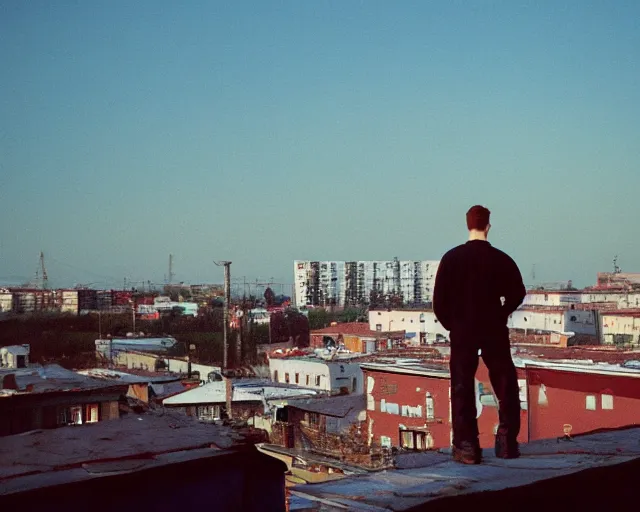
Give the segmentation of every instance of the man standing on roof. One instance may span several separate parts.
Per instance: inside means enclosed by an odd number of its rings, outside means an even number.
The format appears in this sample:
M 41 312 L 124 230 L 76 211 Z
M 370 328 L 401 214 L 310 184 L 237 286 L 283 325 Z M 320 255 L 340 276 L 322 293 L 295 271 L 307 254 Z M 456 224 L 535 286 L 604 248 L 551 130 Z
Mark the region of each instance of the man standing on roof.
M 495 456 L 502 458 L 515 458 L 520 456 L 517 439 L 520 428 L 520 401 L 516 370 L 512 360 L 507 323 L 509 317 L 523 302 L 526 292 L 520 271 L 511 257 L 491 245 L 487 240 L 490 227 L 490 210 L 476 204 L 466 214 L 469 238 L 467 242 L 447 252 L 441 260 L 436 277 L 433 302 L 434 313 L 444 328 L 450 331 L 451 349 L 450 365 L 453 436 L 453 456 L 456 461 L 468 464 L 481 463 L 482 453 L 479 445 L 475 393 L 475 376 L 478 365 L 479 350 L 488 369 L 492 386 L 499 403 L 499 426 L 495 441 Z

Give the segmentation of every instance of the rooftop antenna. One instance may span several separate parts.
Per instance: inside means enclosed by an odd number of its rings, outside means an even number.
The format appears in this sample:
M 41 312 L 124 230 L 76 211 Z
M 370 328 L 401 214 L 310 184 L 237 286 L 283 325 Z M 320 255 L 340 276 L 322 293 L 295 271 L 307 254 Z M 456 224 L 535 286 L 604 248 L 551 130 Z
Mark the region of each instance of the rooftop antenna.
M 613 261 L 614 269 L 613 273 L 615 274 L 619 274 L 621 273 L 621 269 L 618 265 L 618 255 L 615 255 Z
M 173 269 L 173 255 L 169 253 L 169 261 L 168 280 L 168 284 L 172 284 L 174 276 Z

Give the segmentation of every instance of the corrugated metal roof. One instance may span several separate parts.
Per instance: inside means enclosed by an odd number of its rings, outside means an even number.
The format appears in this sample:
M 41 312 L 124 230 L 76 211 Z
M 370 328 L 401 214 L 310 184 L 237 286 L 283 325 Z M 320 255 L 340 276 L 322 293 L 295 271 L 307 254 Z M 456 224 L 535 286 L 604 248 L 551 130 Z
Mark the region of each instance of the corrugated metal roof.
M 18 388 L 17 392 L 9 390 L 0 390 L 0 396 L 15 395 L 15 394 L 52 392 L 59 391 L 68 391 L 105 388 L 124 383 L 117 383 L 113 381 L 103 381 L 85 376 L 64 368 L 58 365 L 51 365 L 32 367 L 24 369 L 0 370 L 0 376 L 14 374 Z
M 291 397 L 296 397 L 315 394 L 315 391 L 298 387 L 292 387 L 284 388 L 280 386 L 263 385 L 259 386 L 233 386 L 232 402 L 260 402 L 271 399 L 283 399 Z M 226 403 L 226 383 L 223 381 L 216 382 L 211 382 L 170 397 L 164 400 L 162 404 L 174 406 L 202 404 Z
M 287 406 L 306 411 L 334 417 L 344 418 L 352 411 L 362 411 L 366 408 L 365 396 L 362 394 L 344 395 L 328 397 L 305 399 L 289 400 Z

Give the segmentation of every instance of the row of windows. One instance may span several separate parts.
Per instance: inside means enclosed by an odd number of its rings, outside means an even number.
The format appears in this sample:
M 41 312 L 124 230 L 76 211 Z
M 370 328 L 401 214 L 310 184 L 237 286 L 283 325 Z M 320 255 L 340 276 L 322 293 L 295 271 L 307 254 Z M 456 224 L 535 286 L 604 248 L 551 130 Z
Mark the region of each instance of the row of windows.
M 388 403 L 385 399 L 381 399 L 379 407 L 380 412 L 408 417 L 413 417 L 431 419 L 435 419 L 435 409 L 434 400 L 431 394 L 427 392 L 425 399 L 425 413 L 424 415 L 422 405 L 414 406 L 403 405 L 401 406 L 396 403 Z
M 303 376 L 297 372 L 293 374 L 293 381 L 292 376 L 289 372 L 284 372 L 284 383 L 293 383 L 299 385 L 311 386 L 313 382 L 316 387 L 320 387 L 322 382 L 322 375 L 312 375 L 314 376 L 308 374 Z M 279 378 L 279 374 L 278 370 L 275 370 L 273 376 L 273 382 L 280 382 Z
M 614 410 L 614 398 L 612 394 L 604 393 L 600 395 L 601 410 Z M 544 406 L 548 406 L 548 400 L 546 386 L 542 383 L 538 390 L 538 404 Z M 585 409 L 594 411 L 597 410 L 597 404 L 598 400 L 596 395 L 587 395 L 585 401 Z

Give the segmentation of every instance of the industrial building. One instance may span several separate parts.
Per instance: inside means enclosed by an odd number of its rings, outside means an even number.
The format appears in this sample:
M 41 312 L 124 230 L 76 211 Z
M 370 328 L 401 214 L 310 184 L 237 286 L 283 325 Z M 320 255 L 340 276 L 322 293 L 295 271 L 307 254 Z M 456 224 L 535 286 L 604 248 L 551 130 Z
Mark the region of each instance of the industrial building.
M 425 304 L 431 302 L 439 261 L 402 261 L 395 259 L 390 261 L 294 261 L 294 281 L 295 305 L 299 307 L 312 306 L 344 306 L 369 304 L 373 295 L 399 297 L 404 304 Z

